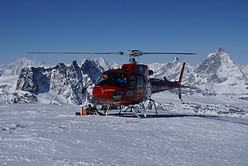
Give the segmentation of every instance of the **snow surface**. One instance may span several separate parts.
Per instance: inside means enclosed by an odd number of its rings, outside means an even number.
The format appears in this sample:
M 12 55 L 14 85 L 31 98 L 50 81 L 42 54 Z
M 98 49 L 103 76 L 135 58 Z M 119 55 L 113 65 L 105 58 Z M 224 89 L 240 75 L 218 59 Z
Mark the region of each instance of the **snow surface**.
M 167 111 L 159 110 L 159 117 L 150 116 L 143 118 L 111 116 L 76 116 L 75 113 L 81 111 L 79 106 L 64 104 L 60 105 L 46 104 L 11 104 L 7 105 L 0 105 L 0 165 L 17 165 L 21 166 L 32 165 L 118 165 L 167 165 L 172 166 L 176 165 L 199 166 L 215 165 L 222 166 L 232 165 L 246 166 L 248 162 L 248 118 L 241 118 L 215 115 L 206 113 L 194 113 L 189 110 L 182 111 L 174 110 Z M 182 102 L 174 102 L 177 96 L 169 93 L 161 93 L 153 97 L 158 101 L 163 103 L 172 102 L 179 104 Z M 202 103 L 209 103 L 210 99 L 204 98 L 198 99 L 184 96 L 184 100 L 192 100 Z M 216 96 L 215 104 L 222 103 L 226 99 L 218 99 Z M 233 105 L 246 104 L 233 101 Z M 155 115 L 152 111 L 147 113 L 151 115 Z

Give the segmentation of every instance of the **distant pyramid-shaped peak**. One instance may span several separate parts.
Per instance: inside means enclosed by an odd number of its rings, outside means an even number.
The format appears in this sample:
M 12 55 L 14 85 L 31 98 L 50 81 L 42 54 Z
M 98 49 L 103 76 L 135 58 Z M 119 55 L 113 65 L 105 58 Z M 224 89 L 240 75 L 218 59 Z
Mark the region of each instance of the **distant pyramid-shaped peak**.
M 227 52 L 220 46 L 217 51 L 216 54 L 222 54 Z
M 230 59 L 229 54 L 221 47 L 219 47 L 217 51 L 214 53 L 210 53 L 207 58 L 210 59 L 217 59 L 215 58 L 220 59 L 225 59 L 229 61 Z
M 219 49 L 214 53 L 210 53 L 207 58 L 207 59 L 202 62 L 199 66 L 197 70 L 197 72 L 215 73 L 216 72 L 219 70 L 226 70 L 228 68 L 234 68 L 235 66 L 235 65 L 231 59 L 228 53 L 221 47 L 219 47 Z
M 173 62 L 176 63 L 180 62 L 180 59 L 177 57 L 176 56 Z

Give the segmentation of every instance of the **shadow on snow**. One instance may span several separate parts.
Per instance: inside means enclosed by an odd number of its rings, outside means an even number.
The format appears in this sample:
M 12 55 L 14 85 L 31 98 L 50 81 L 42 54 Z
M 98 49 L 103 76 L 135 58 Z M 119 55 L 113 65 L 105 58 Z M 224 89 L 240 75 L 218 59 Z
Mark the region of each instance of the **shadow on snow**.
M 232 117 L 228 117 L 213 115 L 194 114 L 163 114 L 155 115 L 149 114 L 145 116 L 143 115 L 139 115 L 140 117 L 140 119 L 144 119 L 159 118 L 183 118 L 187 117 L 200 118 L 205 118 L 215 120 L 226 122 L 239 124 L 243 125 L 247 125 L 248 127 L 248 121 L 247 119 Z M 123 113 L 121 114 L 117 113 L 115 114 L 110 114 L 107 116 L 114 116 L 130 118 L 136 118 L 138 117 L 134 114 L 129 114 Z

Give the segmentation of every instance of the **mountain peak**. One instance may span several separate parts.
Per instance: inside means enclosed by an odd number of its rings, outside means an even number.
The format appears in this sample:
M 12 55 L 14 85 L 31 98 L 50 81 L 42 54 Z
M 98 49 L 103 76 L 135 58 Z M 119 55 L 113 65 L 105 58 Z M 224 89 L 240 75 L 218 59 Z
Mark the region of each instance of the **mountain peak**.
M 221 54 L 226 53 L 226 52 L 220 45 L 216 53 L 217 54 Z
M 1 67 L 3 69 L 0 69 L 0 73 L 9 75 L 11 74 L 15 75 L 19 75 L 21 71 L 22 68 L 27 67 L 40 67 L 45 66 L 45 63 L 44 62 L 40 62 L 33 60 L 32 60 L 25 58 L 20 58 L 16 60 L 16 61 L 9 64 Z
M 219 47 L 217 51 L 215 53 L 211 53 L 206 57 L 209 59 L 223 59 L 225 61 L 229 61 L 230 63 L 231 60 L 229 54 L 221 47 Z
M 177 57 L 175 57 L 174 62 L 180 62 L 180 59 Z
M 214 71 L 216 72 L 220 67 L 223 68 L 230 68 L 236 66 L 231 59 L 228 53 L 221 47 L 219 47 L 217 51 L 214 53 L 210 53 L 207 58 L 207 59 L 202 62 L 200 66 L 201 67 L 205 66 L 204 67 L 204 69 L 209 69 L 206 71 L 211 72 L 209 71 Z
M 229 55 L 223 48 L 219 47 L 219 49 L 214 53 L 210 53 L 207 58 L 207 59 L 202 62 L 195 70 L 199 75 L 202 79 L 204 83 L 212 84 L 215 83 L 225 85 L 223 84 L 232 85 L 239 85 L 242 79 L 243 80 L 247 81 L 246 80 L 245 76 L 241 70 L 231 59 Z M 224 90 L 225 92 L 228 90 Z

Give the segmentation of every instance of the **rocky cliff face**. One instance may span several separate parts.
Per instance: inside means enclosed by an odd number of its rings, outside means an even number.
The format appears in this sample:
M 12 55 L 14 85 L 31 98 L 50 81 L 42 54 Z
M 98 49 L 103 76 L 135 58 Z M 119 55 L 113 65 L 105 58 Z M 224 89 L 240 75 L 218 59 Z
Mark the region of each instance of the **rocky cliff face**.
M 26 67 L 21 70 L 17 84 L 16 90 L 21 90 L 28 91 L 35 94 L 46 92 L 50 91 L 49 90 L 49 80 L 47 76 L 44 73 L 46 70 L 43 68 Z
M 80 67 L 75 60 L 70 65 L 66 65 L 62 63 L 50 68 L 38 67 L 39 68 L 31 67 L 27 67 L 23 68 L 20 74 L 19 78 L 17 82 L 16 90 L 20 90 L 27 91 L 36 95 L 52 91 L 52 92 L 64 97 L 68 103 L 77 104 L 82 104 L 82 98 L 81 93 L 84 85 L 88 78 L 88 77 L 95 83 L 97 78 L 100 76 L 104 69 L 98 64 L 93 60 L 87 59 L 82 62 Z

